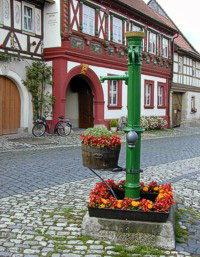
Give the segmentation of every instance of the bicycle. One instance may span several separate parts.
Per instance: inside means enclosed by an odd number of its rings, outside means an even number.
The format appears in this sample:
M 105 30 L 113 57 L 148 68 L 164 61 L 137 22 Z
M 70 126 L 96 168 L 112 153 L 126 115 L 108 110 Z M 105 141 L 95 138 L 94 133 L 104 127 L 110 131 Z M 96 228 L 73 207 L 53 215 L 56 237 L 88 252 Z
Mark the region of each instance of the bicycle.
M 54 132 L 52 133 L 50 133 L 49 125 L 48 124 L 45 117 L 38 117 L 36 121 L 34 127 L 33 125 L 32 134 L 36 137 L 40 137 L 44 135 L 46 131 L 49 134 L 56 134 L 56 133 L 61 136 L 67 136 L 71 133 L 72 125 L 69 120 L 70 119 L 64 119 L 64 116 L 58 116 L 59 120 L 56 124 L 54 128 Z

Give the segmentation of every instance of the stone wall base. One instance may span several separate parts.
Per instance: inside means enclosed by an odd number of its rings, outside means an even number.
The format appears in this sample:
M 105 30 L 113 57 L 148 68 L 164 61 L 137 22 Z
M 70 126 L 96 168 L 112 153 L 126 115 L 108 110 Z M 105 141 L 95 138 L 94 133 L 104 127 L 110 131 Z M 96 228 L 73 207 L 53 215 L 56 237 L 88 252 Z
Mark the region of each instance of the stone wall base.
M 169 217 L 166 223 L 148 222 L 135 221 L 119 220 L 100 218 L 93 217 L 89 217 L 88 212 L 84 217 L 82 225 L 82 234 L 85 236 L 90 236 L 96 239 L 103 240 L 126 244 L 141 244 L 166 250 L 171 250 L 175 249 L 175 228 L 174 224 L 175 218 L 175 205 L 171 210 Z

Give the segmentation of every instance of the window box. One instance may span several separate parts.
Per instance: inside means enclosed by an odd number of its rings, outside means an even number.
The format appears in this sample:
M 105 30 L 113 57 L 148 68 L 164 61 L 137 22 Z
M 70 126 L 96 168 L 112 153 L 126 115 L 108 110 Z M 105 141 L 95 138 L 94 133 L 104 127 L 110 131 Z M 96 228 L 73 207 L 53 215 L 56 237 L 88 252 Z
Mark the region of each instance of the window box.
M 147 109 L 154 109 L 154 81 L 151 81 L 145 80 L 144 85 L 144 108 Z

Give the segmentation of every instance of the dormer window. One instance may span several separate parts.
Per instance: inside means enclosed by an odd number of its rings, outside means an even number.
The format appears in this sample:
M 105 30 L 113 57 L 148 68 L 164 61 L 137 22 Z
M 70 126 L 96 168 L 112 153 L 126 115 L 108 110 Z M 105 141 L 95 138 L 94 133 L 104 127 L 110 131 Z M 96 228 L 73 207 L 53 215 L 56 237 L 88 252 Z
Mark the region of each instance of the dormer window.
M 24 4 L 23 7 L 23 30 L 29 32 L 34 32 L 34 7 L 30 5 Z
M 83 33 L 85 33 L 89 35 L 94 36 L 95 34 L 95 9 L 90 7 L 86 5 L 83 5 Z
M 149 52 L 153 54 L 156 54 L 156 50 L 157 44 L 156 45 L 157 38 L 156 34 L 152 32 L 149 32 Z
M 162 43 L 162 56 L 168 58 L 169 46 L 169 41 L 165 38 L 163 38 Z
M 113 17 L 113 41 L 117 43 L 122 44 L 122 20 L 115 17 Z

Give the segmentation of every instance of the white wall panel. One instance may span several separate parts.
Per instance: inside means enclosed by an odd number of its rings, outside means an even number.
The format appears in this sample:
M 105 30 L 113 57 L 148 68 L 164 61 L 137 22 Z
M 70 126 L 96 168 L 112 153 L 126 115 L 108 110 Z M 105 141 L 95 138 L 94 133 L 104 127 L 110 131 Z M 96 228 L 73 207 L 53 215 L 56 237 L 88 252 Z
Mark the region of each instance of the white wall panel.
M 22 19 L 21 8 L 21 3 L 17 1 L 14 1 L 14 28 L 17 29 L 21 30 L 22 29 L 22 25 L 21 23 Z

